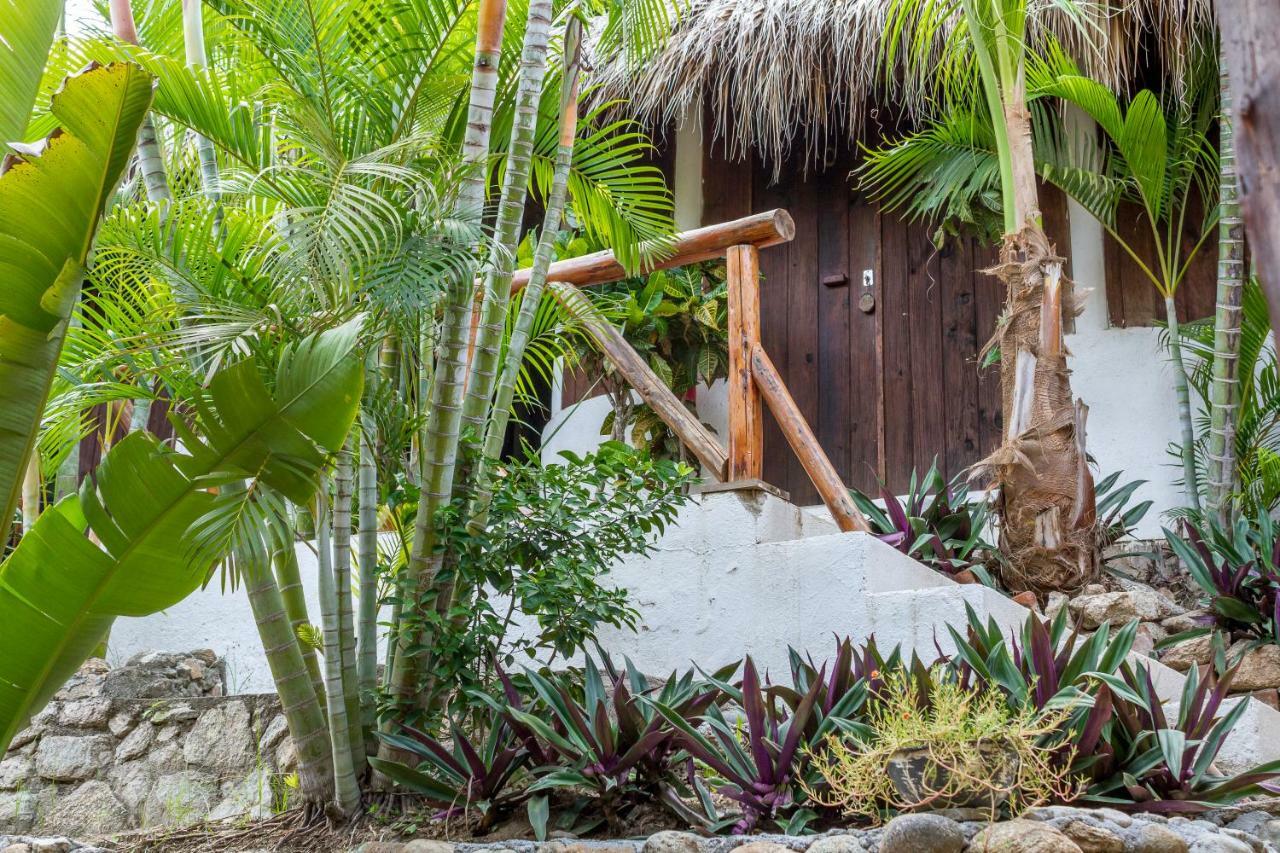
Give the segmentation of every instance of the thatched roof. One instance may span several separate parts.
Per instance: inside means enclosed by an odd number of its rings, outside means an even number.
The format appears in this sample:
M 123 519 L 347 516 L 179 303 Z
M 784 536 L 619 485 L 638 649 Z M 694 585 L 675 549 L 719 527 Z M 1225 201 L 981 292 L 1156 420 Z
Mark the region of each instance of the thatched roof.
M 812 156 L 835 134 L 856 140 L 873 109 L 892 107 L 888 122 L 922 104 L 936 69 L 901 67 L 891 91 L 880 63 L 882 26 L 892 0 L 690 0 L 659 55 L 634 68 L 621 58 L 596 59 L 592 77 L 600 97 L 625 101 L 629 113 L 652 127 L 665 128 L 693 114 L 700 101 L 708 104 L 715 121 L 715 137 L 724 140 L 732 157 L 743 157 L 752 147 L 776 165 L 793 149 L 803 145 Z M 1212 2 L 1200 0 L 1077 0 L 1092 18 L 1093 48 L 1086 48 L 1079 25 L 1067 23 L 1050 3 L 1031 1 L 1033 38 L 1047 29 L 1057 37 L 1090 75 L 1117 89 L 1130 83 L 1136 70 L 1157 66 L 1176 79 L 1193 46 L 1202 46 L 1213 37 Z

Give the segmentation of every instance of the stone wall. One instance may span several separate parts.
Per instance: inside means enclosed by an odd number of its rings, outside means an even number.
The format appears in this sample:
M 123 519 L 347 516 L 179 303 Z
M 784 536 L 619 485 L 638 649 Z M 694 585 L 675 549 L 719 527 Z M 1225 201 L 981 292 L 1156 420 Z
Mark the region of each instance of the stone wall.
M 242 814 L 265 817 L 286 795 L 285 775 L 293 770 L 296 760 L 276 696 L 267 695 L 224 696 L 225 668 L 212 652 L 199 651 L 184 655 L 152 653 L 133 657 L 126 665 L 112 669 L 102 660 L 90 660 L 15 739 L 0 764 L 0 833 L 33 833 L 93 837 L 155 825 L 177 825 Z

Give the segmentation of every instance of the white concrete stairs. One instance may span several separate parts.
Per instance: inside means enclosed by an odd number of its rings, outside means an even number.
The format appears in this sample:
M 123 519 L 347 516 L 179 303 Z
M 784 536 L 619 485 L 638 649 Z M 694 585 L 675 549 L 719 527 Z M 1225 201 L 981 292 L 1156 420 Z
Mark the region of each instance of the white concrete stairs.
M 642 671 L 655 674 L 686 669 L 693 663 L 712 668 L 750 653 L 759 665 L 783 676 L 788 670 L 787 647 L 808 651 L 817 661 L 832 654 L 835 636 L 852 636 L 856 642 L 874 634 L 882 651 L 899 645 L 929 661 L 936 655 L 935 642 L 947 653 L 953 649 L 945 625 L 964 626 L 966 604 L 1013 632 L 1026 620 L 1028 610 L 983 585 L 960 585 L 866 534 L 840 533 L 827 517 L 799 508 L 761 489 L 700 494 L 660 540 L 650 557 L 627 560 L 612 572 L 608 582 L 627 588 L 642 619 L 637 632 L 606 630 L 601 642 L 610 653 L 629 656 Z M 1280 758 L 1280 711 L 1246 698 L 1249 705 L 1220 754 L 1219 767 L 1235 771 Z M 1148 658 L 1137 658 L 1150 667 L 1158 692 L 1166 702 L 1177 702 L 1184 683 L 1183 675 Z

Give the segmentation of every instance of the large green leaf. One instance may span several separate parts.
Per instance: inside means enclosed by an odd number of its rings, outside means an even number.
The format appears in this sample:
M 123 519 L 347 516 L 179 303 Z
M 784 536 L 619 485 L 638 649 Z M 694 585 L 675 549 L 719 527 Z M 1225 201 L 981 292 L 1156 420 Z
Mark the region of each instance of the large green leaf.
M 272 393 L 265 385 L 260 365 L 252 358 L 224 369 L 212 379 L 209 394 L 198 406 L 195 429 L 185 429 L 184 452 L 171 452 L 147 433 L 132 433 L 113 448 L 79 493 L 44 514 L 0 568 L 0 732 L 0 754 L 12 737 L 91 653 L 117 616 L 142 616 L 172 606 L 198 587 L 223 554 L 201 547 L 210 516 L 251 489 L 214 494 L 209 483 L 244 480 L 281 485 L 291 497 L 305 502 L 314 490 L 318 471 L 341 446 L 354 419 L 363 384 L 363 361 L 355 354 L 357 321 L 302 341 L 282 357 Z
M 16 504 L 25 461 L 32 448 L 60 352 L 68 319 L 79 293 L 85 263 L 104 204 L 121 177 L 134 146 L 138 129 L 152 101 L 152 78 L 137 67 L 126 63 L 91 67 L 69 79 L 53 99 L 52 112 L 62 125 L 38 154 L 9 156 L 0 175 L 0 525 L 6 526 Z
M 21 139 L 30 117 L 40 81 L 52 43 L 63 0 L 0 0 L 0 143 Z

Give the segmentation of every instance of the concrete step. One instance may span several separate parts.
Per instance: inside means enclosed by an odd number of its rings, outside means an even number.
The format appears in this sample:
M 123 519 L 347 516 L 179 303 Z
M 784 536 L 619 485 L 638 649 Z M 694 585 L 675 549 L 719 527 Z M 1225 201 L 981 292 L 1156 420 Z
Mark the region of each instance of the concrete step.
M 769 492 L 756 490 L 703 493 L 686 509 L 648 557 L 626 560 L 611 572 L 608 582 L 628 589 L 641 618 L 637 632 L 606 630 L 600 639 L 609 652 L 630 657 L 642 671 L 658 674 L 698 665 L 711 668 L 751 654 L 759 666 L 784 678 L 789 668 L 787 647 L 803 650 L 819 660 L 832 654 L 836 637 L 851 637 L 858 641 L 874 636 L 883 651 L 898 646 L 929 661 L 940 647 L 946 653 L 955 651 L 946 625 L 961 627 L 966 623 L 966 604 L 1012 633 L 1018 631 L 1031 612 L 1003 595 L 982 585 L 960 585 L 867 534 L 836 532 L 832 523 Z M 1280 712 L 1253 699 L 1233 699 L 1250 703 L 1220 753 L 1219 767 L 1235 772 L 1280 757 Z M 1176 711 L 1185 676 L 1152 659 L 1134 655 L 1131 660 L 1149 667 L 1158 695 Z

